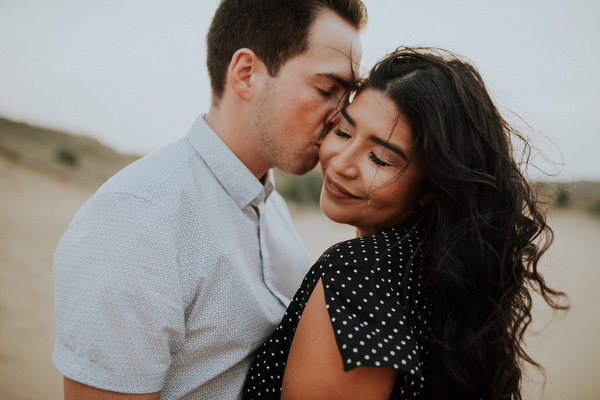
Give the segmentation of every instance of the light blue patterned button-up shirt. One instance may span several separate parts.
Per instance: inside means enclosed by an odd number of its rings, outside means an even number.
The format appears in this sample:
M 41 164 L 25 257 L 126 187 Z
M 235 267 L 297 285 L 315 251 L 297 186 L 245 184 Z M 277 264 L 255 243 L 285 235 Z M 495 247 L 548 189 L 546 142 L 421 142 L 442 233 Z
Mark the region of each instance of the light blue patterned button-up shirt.
M 131 164 L 108 181 L 77 213 L 57 248 L 54 260 L 56 339 L 53 361 L 61 373 L 74 380 L 106 390 L 130 393 L 162 392 L 161 399 L 238 399 L 253 352 L 277 325 L 309 266 L 309 255 L 293 228 L 289 213 L 281 196 L 273 190 L 272 172 L 263 186 L 199 116 L 186 137 Z

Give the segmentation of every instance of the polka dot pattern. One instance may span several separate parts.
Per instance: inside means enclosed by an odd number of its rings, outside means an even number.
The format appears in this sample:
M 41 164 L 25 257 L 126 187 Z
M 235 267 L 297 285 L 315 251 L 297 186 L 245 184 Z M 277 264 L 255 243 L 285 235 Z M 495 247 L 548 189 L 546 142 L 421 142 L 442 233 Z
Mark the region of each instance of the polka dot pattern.
M 258 351 L 244 387 L 244 399 L 279 399 L 285 365 L 295 330 L 305 305 L 320 278 L 323 283 L 326 303 L 338 346 L 346 371 L 359 366 L 373 366 L 392 367 L 399 371 L 394 390 L 390 399 L 421 399 L 425 394 L 424 370 L 428 352 L 427 345 L 421 338 L 431 316 L 431 302 L 424 288 L 424 277 L 421 270 L 415 267 L 421 263 L 422 255 L 420 247 L 419 229 L 413 225 L 395 227 L 374 235 L 362 237 L 336 244 L 323 254 L 306 276 L 276 331 Z

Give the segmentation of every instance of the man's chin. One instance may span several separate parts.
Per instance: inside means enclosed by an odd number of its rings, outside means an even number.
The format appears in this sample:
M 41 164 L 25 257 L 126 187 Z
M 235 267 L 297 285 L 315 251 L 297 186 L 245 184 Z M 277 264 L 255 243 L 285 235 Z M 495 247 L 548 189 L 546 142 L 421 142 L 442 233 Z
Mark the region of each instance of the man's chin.
M 291 175 L 304 175 L 311 171 L 315 169 L 319 162 L 318 158 L 294 165 L 287 168 L 279 168 L 284 172 Z

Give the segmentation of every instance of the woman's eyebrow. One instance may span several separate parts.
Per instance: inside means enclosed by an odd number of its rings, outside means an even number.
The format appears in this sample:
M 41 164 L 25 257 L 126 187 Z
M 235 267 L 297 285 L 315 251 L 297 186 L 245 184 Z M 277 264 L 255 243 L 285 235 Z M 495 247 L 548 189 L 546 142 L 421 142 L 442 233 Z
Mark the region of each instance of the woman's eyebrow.
M 373 134 L 369 136 L 369 139 L 375 143 L 384 147 L 392 151 L 397 154 L 405 160 L 408 160 L 408 158 L 404 151 L 399 147 Z M 344 118 L 348 121 L 352 127 L 356 127 L 356 123 L 353 119 L 347 112 L 346 108 L 342 108 L 340 112 Z
M 341 113 L 344 118 L 349 122 L 352 127 L 356 127 L 356 123 L 348 114 L 345 107 L 341 109 Z
M 392 151 L 397 154 L 405 160 L 408 160 L 408 158 L 403 150 L 399 147 L 393 144 L 388 141 L 381 138 L 373 134 L 369 136 L 369 139 L 375 143 L 384 147 Z

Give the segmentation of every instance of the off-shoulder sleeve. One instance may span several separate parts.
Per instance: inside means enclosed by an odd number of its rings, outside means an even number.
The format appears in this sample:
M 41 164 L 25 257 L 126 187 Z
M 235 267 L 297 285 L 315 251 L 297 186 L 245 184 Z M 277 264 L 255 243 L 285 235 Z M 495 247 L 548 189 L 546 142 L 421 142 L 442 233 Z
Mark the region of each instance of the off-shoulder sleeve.
M 419 357 L 419 344 L 415 335 L 417 328 L 410 325 L 407 311 L 400 300 L 403 295 L 402 284 L 403 266 L 400 257 L 404 257 L 401 248 L 393 252 L 386 251 L 384 246 L 356 240 L 343 243 L 329 250 L 329 254 L 319 261 L 323 263 L 322 278 L 327 306 L 339 350 L 343 360 L 345 370 L 350 370 L 358 366 L 388 366 L 422 378 L 422 366 Z M 404 252 L 406 257 L 411 257 L 412 249 L 408 244 Z

